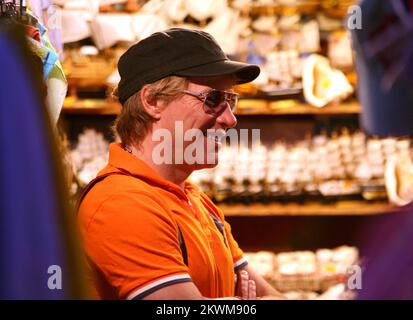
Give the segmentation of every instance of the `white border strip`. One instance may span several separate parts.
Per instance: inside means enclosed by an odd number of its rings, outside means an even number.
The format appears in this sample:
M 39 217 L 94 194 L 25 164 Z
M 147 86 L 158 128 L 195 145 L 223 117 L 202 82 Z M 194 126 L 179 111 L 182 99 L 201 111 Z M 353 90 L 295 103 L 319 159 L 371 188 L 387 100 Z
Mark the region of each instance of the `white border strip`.
M 245 263 L 248 263 L 248 260 L 244 257 L 243 257 L 240 259 L 235 263 L 234 264 L 234 269 L 238 268 L 239 266 Z
M 176 275 L 163 278 L 137 290 L 131 294 L 125 299 L 130 300 L 131 300 L 140 295 L 146 291 L 151 289 L 155 287 L 172 281 L 184 279 L 191 279 L 191 277 L 187 274 L 179 274 L 181 275 Z

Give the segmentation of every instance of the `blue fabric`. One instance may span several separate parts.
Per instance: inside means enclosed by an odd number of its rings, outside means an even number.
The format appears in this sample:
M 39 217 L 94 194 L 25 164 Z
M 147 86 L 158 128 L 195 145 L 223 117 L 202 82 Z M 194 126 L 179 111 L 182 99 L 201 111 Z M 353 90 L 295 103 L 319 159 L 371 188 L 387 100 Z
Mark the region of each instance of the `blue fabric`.
M 0 30 L 0 151 L 0 299 L 61 299 L 65 297 L 68 280 L 62 279 L 63 290 L 50 290 L 47 285 L 49 277 L 48 268 L 52 265 L 59 265 L 65 273 L 65 249 L 59 227 L 58 214 L 59 214 L 55 175 L 50 146 L 45 128 L 47 119 L 44 115 L 44 111 L 34 87 L 20 50 L 14 42 L 12 36 L 8 36 Z
M 55 65 L 58 60 L 58 55 L 52 50 L 48 49 L 48 53 L 46 59 L 43 60 L 43 66 L 44 64 L 43 71 L 43 76 L 44 80 L 47 80 L 51 72 Z
M 28 39 L 29 44 L 31 44 L 33 52 L 42 60 L 43 66 L 43 80 L 47 80 L 51 72 L 55 66 L 58 61 L 58 55 L 53 49 L 46 46 L 27 36 L 27 41 Z
M 410 48 L 412 43 L 413 34 L 408 35 L 404 38 L 400 38 L 378 55 L 370 56 L 366 51 L 366 45 L 374 36 L 383 36 L 385 26 L 389 24 L 396 15 L 390 1 L 384 0 L 366 0 L 361 3 L 362 23 L 364 27 L 352 31 L 354 48 L 356 52 L 356 63 L 358 78 L 358 94 L 362 107 L 361 122 L 364 129 L 370 134 L 384 136 L 392 135 L 400 136 L 413 134 L 413 76 L 413 55 L 407 56 L 408 61 L 399 77 L 393 82 L 390 89 L 384 86 L 385 80 L 391 75 L 392 65 L 394 66 L 402 60 Z M 384 65 L 383 60 L 387 60 L 389 65 Z

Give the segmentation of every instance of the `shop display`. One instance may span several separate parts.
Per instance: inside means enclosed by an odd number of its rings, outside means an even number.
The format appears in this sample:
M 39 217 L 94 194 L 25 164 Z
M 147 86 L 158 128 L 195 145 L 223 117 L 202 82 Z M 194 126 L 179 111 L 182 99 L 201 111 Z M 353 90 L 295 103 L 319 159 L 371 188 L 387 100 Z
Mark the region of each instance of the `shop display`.
M 352 266 L 359 264 L 359 256 L 358 249 L 354 247 L 344 246 L 333 249 L 320 249 L 315 252 L 311 251 L 304 251 L 284 252 L 276 254 L 268 251 L 262 251 L 254 253 L 245 253 L 249 265 L 281 292 L 282 292 L 292 299 L 309 299 L 348 298 L 352 296 L 347 292 L 346 283 L 349 273 L 348 269 Z
M 76 174 L 77 180 L 81 187 L 83 187 L 93 179 L 102 168 L 106 165 L 108 158 L 109 143 L 104 138 L 102 134 L 92 129 L 86 129 L 79 135 L 76 147 L 70 151 L 70 156 L 73 170 Z
M 399 206 L 405 206 L 413 201 L 413 166 L 412 159 L 406 155 L 402 156 L 394 155 L 387 164 L 386 169 L 385 176 L 386 186 L 387 192 L 389 196 L 389 200 L 393 203 Z
M 305 60 L 303 67 L 303 84 L 305 97 L 308 103 L 316 107 L 323 107 L 331 102 L 346 98 L 353 93 L 353 88 L 344 74 L 344 73 L 339 70 L 335 70 L 331 67 L 327 58 L 314 54 Z
M 270 202 L 313 201 L 327 202 L 345 200 L 383 200 L 388 198 L 397 205 L 405 205 L 411 201 L 411 178 L 413 172 L 411 143 L 410 139 L 398 139 L 390 137 L 385 139 L 369 138 L 359 131 L 351 134 L 345 128 L 340 135 L 335 133 L 330 136 L 323 134 L 292 144 L 276 142 L 270 149 L 261 144 L 249 149 L 245 147 L 235 148 L 225 147 L 220 150 L 218 167 L 193 172 L 190 179 L 197 184 L 218 203 L 242 203 L 247 204 L 255 202 L 266 203 Z M 86 129 L 78 138 L 75 148 L 70 152 L 73 170 L 81 187 L 87 184 L 104 166 L 107 156 L 109 142 L 104 139 L 103 135 L 92 129 Z
M 411 177 L 413 171 L 411 141 L 406 139 L 368 137 L 359 130 L 351 134 L 344 128 L 341 134 L 334 133 L 330 136 L 323 134 L 317 135 L 312 138 L 292 144 L 277 142 L 270 148 L 260 144 L 250 149 L 244 147 L 236 148 L 224 147 L 220 149 L 218 165 L 214 168 L 196 171 L 189 178 L 197 184 L 218 203 L 242 203 L 247 204 L 255 202 L 266 203 L 270 202 L 313 201 L 327 202 L 345 200 L 383 200 L 388 199 L 398 205 L 405 205 L 411 201 L 412 188 Z M 72 166 L 80 187 L 86 185 L 104 166 L 107 156 L 109 142 L 104 139 L 103 135 L 92 129 L 86 129 L 79 137 L 71 154 Z
M 63 41 L 70 44 L 71 51 L 65 64 L 66 69 L 72 70 L 74 79 L 80 79 L 74 75 L 79 73 L 96 74 L 92 66 L 77 66 L 70 57 L 76 52 L 75 41 L 89 38 L 100 51 L 96 58 L 106 61 L 107 75 L 115 73 L 117 56 L 108 55 L 107 51 L 117 48 L 121 51 L 126 49 L 131 43 L 141 40 L 153 33 L 172 27 L 184 27 L 204 30 L 212 35 L 227 54 L 236 59 L 261 65 L 261 75 L 254 82 L 239 89 L 240 94 L 253 98 L 257 93 L 261 96 L 279 99 L 285 96 L 300 98 L 304 87 L 304 97 L 310 105 L 318 107 L 324 106 L 334 101 L 342 101 L 353 95 L 353 88 L 341 71 L 331 69 L 327 58 L 318 55 L 307 57 L 312 53 L 318 53 L 329 57 L 334 67 L 347 68 L 352 61 L 348 38 L 343 36 L 343 25 L 336 25 L 334 31 L 329 40 L 327 50 L 321 47 L 322 36 L 318 17 L 323 14 L 316 15 L 318 4 L 310 5 L 302 1 L 273 2 L 247 1 L 225 1 L 155 0 L 139 2 L 135 11 L 128 10 L 107 12 L 100 7 L 94 7 L 83 1 L 69 1 L 61 2 L 55 1 L 62 9 Z M 72 75 L 68 74 L 72 94 L 83 88 L 83 81 L 71 81 Z M 278 8 L 292 7 L 297 9 L 292 11 L 284 10 L 257 11 L 253 8 Z M 106 88 L 106 82 L 101 80 L 101 86 Z M 313 7 L 310 11 L 303 10 L 307 6 Z M 78 46 L 76 55 L 82 57 Z M 355 85 L 350 73 L 350 82 Z M 129 0 L 125 8 L 129 6 Z
M 53 46 L 49 38 L 49 34 L 42 22 L 40 18 L 35 17 L 28 8 L 24 5 L 20 7 L 14 2 L 9 2 L 2 0 L 0 2 L 1 10 L 0 14 L 1 22 L 7 24 L 11 24 L 15 23 L 21 26 L 25 32 L 27 43 L 31 51 L 41 62 L 43 70 L 43 77 L 44 83 L 47 89 L 45 92 L 46 96 L 46 105 L 51 122 L 55 125 L 59 117 L 67 91 L 67 81 L 61 64 L 59 60 L 59 54 Z M 53 39 L 58 42 L 58 38 Z
M 232 203 L 237 202 L 247 203 L 256 202 L 283 201 L 302 201 L 306 200 L 331 201 L 350 199 L 376 200 L 385 198 L 385 171 L 386 165 L 396 154 L 411 160 L 411 148 L 409 139 L 402 139 L 390 138 L 381 139 L 373 137 L 369 138 L 359 131 L 351 134 L 345 128 L 340 135 L 334 132 L 331 136 L 323 135 L 318 135 L 309 140 L 301 141 L 291 145 L 279 141 L 270 148 L 260 145 L 254 146 L 251 150 L 247 148 L 225 148 L 221 150 L 219 157 L 219 165 L 214 169 L 193 172 L 191 178 L 218 202 Z

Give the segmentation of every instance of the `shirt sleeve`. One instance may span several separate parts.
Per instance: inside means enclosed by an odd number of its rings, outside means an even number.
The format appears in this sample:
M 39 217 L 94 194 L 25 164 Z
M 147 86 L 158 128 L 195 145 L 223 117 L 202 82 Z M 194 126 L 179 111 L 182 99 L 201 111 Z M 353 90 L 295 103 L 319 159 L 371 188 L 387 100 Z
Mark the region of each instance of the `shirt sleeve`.
M 127 192 L 113 195 L 102 203 L 88 226 L 84 239 L 87 255 L 97 267 L 104 276 L 109 285 L 117 294 L 120 299 L 139 299 L 163 287 L 173 284 L 191 281 L 187 267 L 184 262 L 179 244 L 177 226 L 169 212 L 158 202 L 149 195 L 142 193 Z

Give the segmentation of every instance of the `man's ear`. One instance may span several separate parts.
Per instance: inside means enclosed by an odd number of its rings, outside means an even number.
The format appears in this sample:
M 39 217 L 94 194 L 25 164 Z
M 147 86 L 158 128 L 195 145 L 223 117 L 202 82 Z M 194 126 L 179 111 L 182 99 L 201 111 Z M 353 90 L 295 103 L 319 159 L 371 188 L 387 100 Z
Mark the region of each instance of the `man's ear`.
M 143 86 L 140 92 L 140 98 L 145 111 L 155 119 L 158 120 L 161 118 L 161 112 L 162 108 L 160 108 L 160 101 L 156 99 L 154 99 L 151 93 L 150 87 L 146 85 L 144 86 Z

